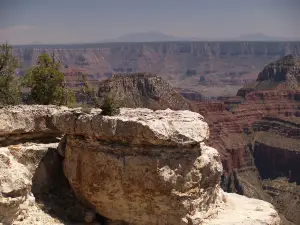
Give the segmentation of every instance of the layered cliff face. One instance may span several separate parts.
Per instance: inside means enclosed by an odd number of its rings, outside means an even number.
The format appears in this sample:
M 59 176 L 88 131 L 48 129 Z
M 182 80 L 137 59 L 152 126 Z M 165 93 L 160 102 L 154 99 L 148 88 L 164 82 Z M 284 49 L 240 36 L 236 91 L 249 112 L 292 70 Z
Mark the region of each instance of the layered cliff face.
M 289 54 L 277 60 L 266 65 L 263 69 L 258 75 L 256 82 L 250 84 L 246 87 L 239 90 L 237 94 L 239 96 L 246 97 L 247 93 L 260 90 L 271 91 L 269 90 L 284 91 L 282 90 L 289 91 L 295 91 L 295 92 L 299 91 L 300 77 L 300 59 L 295 55 Z
M 69 109 L 56 107 L 30 106 L 33 113 L 43 108 L 48 110 L 41 110 L 45 115 L 44 120 L 42 114 L 31 113 L 28 106 L 1 108 L 1 115 L 9 114 L 11 110 L 15 117 L 22 121 L 22 115 L 26 118 L 25 111 L 30 115 L 37 115 L 37 119 L 32 118 L 28 123 L 28 128 L 19 126 L 13 127 L 11 122 L 1 123 L 0 129 L 3 137 L 34 132 L 33 126 L 39 129 L 46 117 L 49 124 L 42 129 L 48 131 L 50 126 L 53 131 L 65 134 L 58 151 L 64 158 L 63 166 L 65 175 L 78 198 L 88 206 L 110 219 L 131 224 L 200 224 L 267 224 L 279 224 L 280 220 L 277 213 L 271 205 L 265 202 L 236 195 L 223 193 L 219 185 L 222 168 L 218 152 L 204 143 L 208 138 L 209 133 L 207 124 L 199 114 L 188 111 L 174 111 L 170 110 L 154 111 L 147 109 L 132 109 L 122 108 L 120 115 L 112 117 L 102 116 L 100 110 L 93 110 L 89 115 L 78 109 Z M 7 178 L 9 173 L 15 173 L 19 176 L 17 180 L 11 180 L 11 187 L 27 191 L 8 191 L 6 184 L 1 182 L 1 188 L 2 200 L 11 201 L 20 197 L 24 202 L 31 189 L 31 182 L 41 185 L 45 182 L 37 182 L 47 173 L 43 173 L 44 169 L 56 163 L 47 163 L 49 159 L 42 160 L 52 154 L 41 152 L 34 147 L 18 143 L 18 145 L 10 145 L 0 149 L 7 157 L 1 157 L 0 164 L 4 172 L 0 174 Z M 20 203 L 14 206 L 15 213 L 11 214 L 9 218 L 16 224 L 39 224 L 42 220 L 43 224 L 71 224 L 73 223 L 56 220 L 39 209 L 34 202 L 32 207 L 26 206 L 25 209 L 30 209 L 29 213 L 18 219 L 19 211 L 25 208 Z M 93 221 L 93 214 L 89 211 L 85 216 L 86 221 Z M 2 210 L 0 215 L 7 219 L 7 215 Z M 39 186 L 33 189 L 39 190 L 44 189 Z M 46 180 L 51 180 L 52 175 L 48 176 Z M 60 166 L 52 167 L 51 171 Z M 61 179 L 55 178 L 56 183 Z M 43 219 L 37 222 L 36 218 Z
M 249 149 L 252 153 L 254 160 L 256 166 L 262 179 L 262 183 L 265 190 L 271 197 L 270 200 L 288 220 L 296 224 L 300 224 L 299 215 L 300 206 L 299 199 L 299 189 L 300 191 L 298 171 L 300 145 L 299 138 L 299 117 L 300 113 L 299 90 L 299 74 L 300 68 L 299 59 L 291 55 L 288 55 L 266 66 L 258 76 L 257 80 L 253 87 L 246 90 L 239 90 L 238 95 L 245 97 L 245 101 L 231 112 L 236 116 L 236 120 L 245 127 L 249 142 Z
M 155 73 L 167 80 L 174 87 L 195 89 L 197 91 L 202 91 L 206 85 L 232 85 L 227 91 L 216 87 L 208 89 L 203 93 L 206 95 L 211 95 L 216 92 L 215 97 L 224 94 L 232 94 L 245 83 L 256 79 L 255 74 L 259 72 L 266 64 L 290 53 L 300 57 L 300 44 L 296 42 L 185 42 L 167 42 L 161 43 L 117 43 L 76 45 L 34 46 L 14 47 L 14 54 L 19 57 L 24 67 L 22 70 L 29 66 L 35 65 L 38 55 L 45 51 L 52 54 L 53 51 L 67 71 L 69 68 L 82 69 L 93 76 L 97 79 L 105 79 L 115 73 L 148 72 Z
M 239 120 L 235 115 L 225 109 L 224 103 L 198 103 L 199 111 L 205 116 L 205 121 L 209 124 L 210 130 L 210 138 L 207 143 L 218 150 L 221 156 L 222 165 L 224 169 L 222 177 L 222 188 L 228 192 L 238 193 L 253 198 L 262 199 L 266 201 L 271 201 L 271 197 L 263 190 L 258 170 L 257 170 L 251 150 L 251 144 L 252 138 L 250 129 L 242 123 Z
M 287 82 L 286 87 L 287 88 L 296 89 L 297 91 L 299 81 L 300 83 L 300 60 L 298 59 L 294 56 L 290 54 L 278 60 L 267 65 L 259 74 L 256 82 L 272 81 L 276 83 L 281 82 Z M 257 86 L 256 89 L 258 88 Z
M 288 220 L 292 221 L 296 224 L 300 224 L 300 216 L 299 212 L 300 208 L 300 178 L 299 174 L 300 148 L 300 118 L 284 117 L 272 117 L 264 117 L 260 120 L 254 123 L 252 126 L 255 133 L 253 141 L 253 155 L 255 159 L 255 163 L 263 180 L 263 185 L 266 192 L 272 196 L 273 203 L 285 216 Z
M 297 181 L 299 168 L 297 166 L 299 161 L 298 152 L 299 151 L 297 119 L 300 115 L 300 111 L 299 93 L 297 89 L 298 83 L 297 79 L 299 70 L 299 61 L 295 56 L 288 55 L 265 67 L 258 77 L 257 82 L 250 88 L 239 90 L 238 96 L 244 97 L 244 100 L 237 102 L 222 99 L 218 102 L 212 103 L 195 103 L 199 112 L 205 116 L 210 128 L 210 138 L 207 143 L 219 151 L 224 169 L 224 173 L 222 177 L 222 188 L 229 192 L 236 192 L 247 196 L 265 200 L 274 203 L 275 205 L 283 215 L 284 224 L 289 224 L 291 220 L 295 225 L 299 223 L 298 213 L 299 211 L 298 195 L 299 187 L 296 183 L 290 183 Z M 293 204 L 289 204 L 292 200 Z
M 183 109 L 191 109 L 191 103 L 183 97 L 177 92 L 173 90 L 169 84 L 162 79 L 162 78 L 152 74 L 133 74 L 131 75 L 115 75 L 111 78 L 101 82 L 99 86 L 98 96 L 102 101 L 105 96 L 109 96 L 113 97 L 114 101 L 121 107 L 130 107 L 135 108 L 137 107 L 155 109 L 166 109 L 168 108 L 176 110 Z

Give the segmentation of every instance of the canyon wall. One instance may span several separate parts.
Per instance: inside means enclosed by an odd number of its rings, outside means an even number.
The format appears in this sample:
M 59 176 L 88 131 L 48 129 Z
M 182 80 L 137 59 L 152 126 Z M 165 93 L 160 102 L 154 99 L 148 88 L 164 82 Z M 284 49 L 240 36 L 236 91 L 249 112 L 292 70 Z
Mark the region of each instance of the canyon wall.
M 219 151 L 224 169 L 224 173 L 222 177 L 222 188 L 227 191 L 237 193 L 271 202 L 283 215 L 284 224 L 299 224 L 300 197 L 299 174 L 299 153 L 300 149 L 299 134 L 299 127 L 300 103 L 298 99 L 299 92 L 287 90 L 255 90 L 245 96 L 244 101 L 227 112 L 226 106 L 223 102 L 215 103 L 197 103 L 199 112 L 203 114 L 210 127 L 210 138 L 207 143 Z
M 220 151 L 224 172 L 222 179 L 222 188 L 229 192 L 235 192 L 248 196 L 272 202 L 281 213 L 285 224 L 300 223 L 299 219 L 300 201 L 299 193 L 300 189 L 298 171 L 300 145 L 299 140 L 299 117 L 300 113 L 299 90 L 299 59 L 291 55 L 287 55 L 279 60 L 268 64 L 258 75 L 257 81 L 251 87 L 240 89 L 237 94 L 239 98 L 219 98 L 219 102 L 211 103 L 195 103 L 198 107 L 199 112 L 204 115 L 211 129 L 211 137 L 208 144 Z
M 285 216 L 288 220 L 292 221 L 296 224 L 300 224 L 300 178 L 299 174 L 300 146 L 300 119 L 296 117 L 275 117 L 267 116 L 255 122 L 252 127 L 255 132 L 253 140 L 253 155 L 255 159 L 255 163 L 263 180 L 263 186 L 266 191 L 273 198 L 273 203 Z
M 299 153 L 300 149 L 299 134 L 299 117 L 300 113 L 299 88 L 300 62 L 298 58 L 291 55 L 287 55 L 279 60 L 273 62 L 266 66 L 258 76 L 257 81 L 251 90 L 237 92 L 239 94 L 243 93 L 245 101 L 231 111 L 235 115 L 237 120 L 244 128 L 244 132 L 248 139 L 248 149 L 252 156 L 256 167 L 262 180 L 262 186 L 266 193 L 271 197 L 268 201 L 272 202 L 283 215 L 290 221 L 296 224 L 300 224 L 299 209 L 300 211 L 299 180 Z
M 158 43 L 114 43 L 71 45 L 35 46 L 14 46 L 14 54 L 19 58 L 23 65 L 22 70 L 36 64 L 37 57 L 44 51 L 50 54 L 54 53 L 56 58 L 60 61 L 63 66 L 66 73 L 68 73 L 74 69 L 80 69 L 89 74 L 91 80 L 96 80 L 108 78 L 114 73 L 149 72 L 155 73 L 165 79 L 174 87 L 192 89 L 196 91 L 202 91 L 204 95 L 210 96 L 233 95 L 243 85 L 256 79 L 256 75 L 266 64 L 279 58 L 287 54 L 292 54 L 295 56 L 300 56 L 300 42 L 164 42 Z M 231 85 L 230 88 L 220 88 L 219 85 Z M 204 86 L 211 86 L 215 87 L 204 91 Z M 72 79 L 77 79 L 71 77 L 68 81 L 72 85 Z

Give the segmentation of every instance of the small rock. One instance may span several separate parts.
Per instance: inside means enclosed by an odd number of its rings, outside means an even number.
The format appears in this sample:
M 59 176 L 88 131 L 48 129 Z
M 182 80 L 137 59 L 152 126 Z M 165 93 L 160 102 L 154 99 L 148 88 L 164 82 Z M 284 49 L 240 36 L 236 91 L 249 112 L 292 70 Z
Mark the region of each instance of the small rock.
M 29 206 L 33 206 L 35 203 L 35 197 L 33 195 L 29 195 L 28 198 L 28 204 Z
M 84 220 L 86 223 L 92 223 L 94 220 L 96 215 L 95 212 L 91 211 L 87 211 L 89 212 L 86 212 Z

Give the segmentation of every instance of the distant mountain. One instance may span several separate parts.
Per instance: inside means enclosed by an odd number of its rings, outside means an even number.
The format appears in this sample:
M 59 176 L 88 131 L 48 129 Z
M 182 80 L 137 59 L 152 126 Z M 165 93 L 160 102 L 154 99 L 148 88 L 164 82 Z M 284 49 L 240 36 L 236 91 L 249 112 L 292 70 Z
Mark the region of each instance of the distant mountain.
M 44 44 L 40 41 L 34 41 L 29 44 L 31 45 L 40 45 Z
M 108 39 L 101 40 L 97 42 L 90 42 L 56 43 L 44 43 L 40 41 L 34 41 L 26 45 L 78 45 L 82 44 L 101 43 L 108 43 L 137 42 L 178 42 L 182 41 L 187 42 L 205 42 L 209 41 L 220 42 L 224 42 L 247 41 L 273 41 L 278 42 L 276 41 L 283 42 L 296 41 L 300 41 L 300 37 L 298 38 L 291 38 L 279 37 L 269 36 L 262 33 L 256 33 L 240 35 L 239 37 L 217 38 L 190 37 L 180 37 L 173 35 L 166 34 L 162 32 L 158 31 L 150 31 L 146 32 L 141 32 L 126 34 L 116 38 Z M 18 44 L 14 46 L 19 46 Z
M 240 35 L 240 37 L 236 40 L 245 41 L 295 41 L 300 40 L 300 38 L 291 38 L 281 37 L 269 36 L 259 32 L 258 33 L 248 34 Z
M 102 42 L 153 42 L 176 41 L 299 41 L 300 39 L 300 38 L 296 39 L 296 38 L 292 39 L 292 38 L 279 37 L 269 36 L 259 32 L 257 33 L 240 35 L 239 37 L 227 38 L 212 38 L 190 37 L 177 37 L 173 35 L 164 34 L 164 33 L 157 31 L 151 31 L 147 32 L 141 32 L 123 35 L 115 39 L 108 39 L 100 41 Z
M 181 38 L 179 38 L 172 35 L 165 34 L 161 32 L 157 31 L 151 31 L 147 32 L 141 32 L 123 35 L 115 39 L 107 39 L 100 42 L 155 42 L 174 41 L 179 41 L 183 39 Z

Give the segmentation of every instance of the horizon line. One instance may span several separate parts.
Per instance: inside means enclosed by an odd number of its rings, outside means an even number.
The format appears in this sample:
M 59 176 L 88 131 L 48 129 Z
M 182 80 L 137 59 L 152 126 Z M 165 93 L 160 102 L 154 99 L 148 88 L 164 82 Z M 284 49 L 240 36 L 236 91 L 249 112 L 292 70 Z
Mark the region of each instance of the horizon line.
M 258 43 L 266 43 L 264 42 L 273 43 L 283 43 L 296 42 L 300 42 L 300 39 L 282 40 L 225 40 L 219 39 L 221 40 L 175 40 L 155 41 L 123 41 L 99 42 L 86 42 L 66 43 L 44 43 L 36 44 L 32 43 L 24 44 L 10 44 L 9 42 L 5 42 L 2 44 L 7 43 L 12 46 L 46 46 L 65 45 L 83 45 L 104 44 L 141 44 L 162 43 L 196 43 L 215 42 L 213 43 L 222 42 L 237 42 Z

